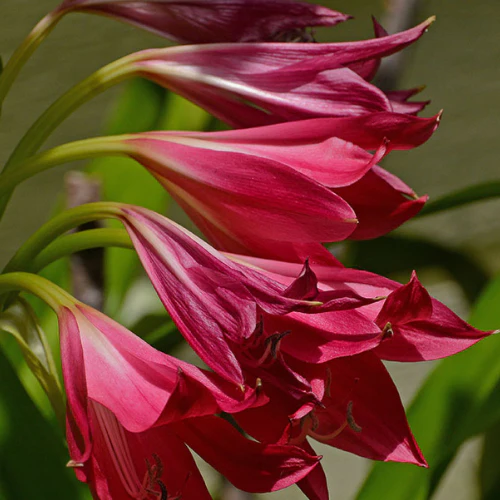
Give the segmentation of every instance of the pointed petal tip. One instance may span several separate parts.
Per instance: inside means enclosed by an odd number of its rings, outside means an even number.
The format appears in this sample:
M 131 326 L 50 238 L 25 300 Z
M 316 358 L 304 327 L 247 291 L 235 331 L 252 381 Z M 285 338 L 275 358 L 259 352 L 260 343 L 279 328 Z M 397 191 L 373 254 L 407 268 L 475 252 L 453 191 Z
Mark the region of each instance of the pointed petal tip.
M 429 26 L 436 21 L 437 17 L 436 15 L 432 15 L 434 16 L 430 16 L 426 21 L 423 22 Z

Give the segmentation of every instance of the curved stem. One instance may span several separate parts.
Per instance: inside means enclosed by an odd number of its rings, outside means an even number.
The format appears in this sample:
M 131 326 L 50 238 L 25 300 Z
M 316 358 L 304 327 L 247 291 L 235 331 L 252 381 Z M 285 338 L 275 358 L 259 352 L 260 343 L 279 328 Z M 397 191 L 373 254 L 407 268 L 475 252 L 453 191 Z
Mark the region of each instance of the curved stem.
M 68 162 L 102 156 L 115 155 L 126 155 L 128 150 L 126 144 L 119 142 L 127 136 L 114 136 L 110 137 L 101 137 L 83 140 L 65 144 L 32 156 L 25 161 L 17 165 L 16 169 L 11 172 L 0 175 L 0 215 L 3 201 L 9 197 L 13 189 L 19 184 L 25 180 L 35 175 L 51 168 Z
M 426 204 L 417 217 L 422 217 L 447 210 L 457 208 L 469 204 L 489 199 L 500 197 L 500 181 L 493 181 L 469 187 L 462 190 L 457 191 L 444 196 L 432 202 Z
M 134 53 L 116 61 L 102 68 L 72 88 L 51 105 L 38 119 L 27 132 L 19 143 L 4 167 L 2 174 L 9 172 L 14 166 L 35 153 L 61 122 L 84 103 L 113 85 L 118 83 L 135 74 L 137 70 L 132 63 L 136 57 Z M 0 219 L 4 212 L 12 193 L 10 192 L 0 197 Z
M 46 15 L 33 29 L 15 51 L 4 68 L 0 78 L 0 107 L 13 84 L 21 69 L 36 49 L 49 34 L 64 15 L 63 11 L 57 9 Z
M 99 202 L 79 206 L 65 211 L 55 217 L 45 224 L 28 239 L 20 248 L 4 268 L 4 273 L 15 271 L 22 269 L 31 269 L 32 262 L 34 262 L 37 255 L 49 245 L 55 239 L 69 230 L 86 223 L 92 221 L 109 218 L 119 218 L 121 213 L 120 204 L 111 202 Z
M 101 228 L 99 229 L 92 229 L 62 236 L 54 241 L 39 254 L 32 262 L 29 270 L 36 273 L 57 260 L 74 253 L 95 248 L 110 247 L 116 247 L 128 249 L 134 249 L 133 245 L 125 229 L 113 229 Z
M 15 291 L 24 291 L 35 295 L 45 302 L 57 313 L 61 306 L 71 306 L 75 304 L 76 300 L 69 294 L 55 284 L 48 280 L 35 274 L 20 272 L 14 272 L 0 275 L 0 293 L 5 293 Z

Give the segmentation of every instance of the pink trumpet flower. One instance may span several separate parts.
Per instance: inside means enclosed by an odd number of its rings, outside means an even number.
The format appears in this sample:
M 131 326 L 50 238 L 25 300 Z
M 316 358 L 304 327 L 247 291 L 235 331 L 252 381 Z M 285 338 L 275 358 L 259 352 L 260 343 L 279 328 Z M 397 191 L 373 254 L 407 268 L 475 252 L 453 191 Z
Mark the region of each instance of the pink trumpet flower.
M 130 55 L 130 64 L 139 75 L 152 80 L 191 100 L 233 127 L 248 127 L 316 117 L 337 116 L 357 116 L 379 112 L 388 112 L 406 110 L 401 101 L 405 102 L 401 96 L 396 97 L 394 106 L 387 95 L 366 80 L 371 77 L 372 63 L 368 72 L 367 65 L 404 48 L 418 39 L 427 29 L 433 17 L 412 29 L 392 35 L 356 42 L 311 44 L 303 43 L 207 44 L 148 50 Z
M 260 442 L 303 447 L 305 453 L 312 454 L 307 437 L 374 459 L 426 464 L 406 422 L 404 410 L 395 387 L 375 352 L 386 337 L 386 331 L 359 312 L 370 306 L 361 295 L 353 294 L 344 286 L 338 295 L 330 286 L 318 287 L 314 275 L 307 264 L 298 278 L 286 279 L 288 288 L 281 288 L 251 267 L 245 271 L 233 255 L 233 265 L 205 243 L 160 215 L 138 207 L 122 206 L 120 218 L 125 224 L 143 264 L 162 301 L 181 332 L 202 358 L 219 374 L 230 380 L 249 385 L 262 379 L 262 388 L 269 400 L 265 405 L 248 408 L 234 415 L 241 427 Z M 317 468 L 297 483 L 311 498 L 328 498 L 317 493 L 326 487 L 321 470 Z M 305 306 L 304 300 L 316 301 L 328 297 L 332 300 L 326 311 L 319 306 L 315 315 L 313 305 Z M 285 297 L 292 301 L 286 305 Z
M 293 445 L 260 443 L 246 439 L 227 422 L 212 414 L 224 411 L 230 413 L 267 402 L 261 391 L 240 387 L 223 380 L 213 373 L 209 373 L 157 351 L 111 319 L 83 304 L 74 303 L 61 306 L 59 318 L 63 372 L 68 400 L 67 423 L 67 438 L 71 459 L 68 466 L 73 467 L 78 478 L 88 483 L 95 497 L 101 500 L 163 498 L 210 499 L 203 480 L 186 445 L 191 447 L 236 484 L 254 491 L 271 491 L 285 487 L 303 478 L 320 459 Z M 241 455 L 250 457 L 249 463 L 243 463 Z M 247 479 L 249 473 L 252 478 L 252 485 Z
M 120 137 L 125 152 L 145 166 L 166 188 L 213 244 L 220 250 L 278 259 L 303 260 L 307 257 L 318 260 L 312 247 L 318 243 L 343 240 L 348 237 L 361 238 L 375 237 L 394 229 L 421 209 L 427 198 L 419 198 L 402 181 L 375 165 L 390 149 L 405 149 L 417 146 L 429 138 L 438 125 L 439 117 L 420 118 L 390 113 L 380 113 L 356 118 L 328 118 L 305 120 L 248 129 L 212 133 L 180 132 L 154 132 Z M 374 155 L 365 150 L 375 150 Z
M 117 0 L 65 0 L 58 10 L 65 12 L 78 11 L 108 16 L 153 32 L 161 36 L 183 43 L 251 42 L 300 40 L 309 38 L 305 28 L 317 26 L 330 26 L 348 20 L 350 16 L 319 6 L 299 1 L 285 0 Z
M 375 323 L 349 310 L 373 301 L 351 292 L 338 293 L 327 288 L 318 290 L 314 275 L 307 264 L 299 277 L 286 286 L 238 263 L 232 262 L 201 240 L 163 216 L 142 208 L 122 205 L 120 218 L 127 228 L 137 252 L 160 298 L 181 332 L 201 358 L 218 374 L 235 383 L 254 385 L 258 379 L 281 387 L 299 399 L 316 400 L 311 383 L 290 366 L 296 360 L 314 364 L 338 357 L 355 354 L 376 347 L 382 339 L 382 331 Z M 297 343 L 294 332 L 301 329 L 307 332 L 302 342 Z

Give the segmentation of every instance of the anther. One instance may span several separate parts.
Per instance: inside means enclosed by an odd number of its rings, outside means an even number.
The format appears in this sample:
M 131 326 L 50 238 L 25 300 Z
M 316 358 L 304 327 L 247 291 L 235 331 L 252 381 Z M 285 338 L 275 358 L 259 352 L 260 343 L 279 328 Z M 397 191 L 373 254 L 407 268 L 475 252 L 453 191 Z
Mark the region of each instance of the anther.
M 382 340 L 385 340 L 393 337 L 394 336 L 394 332 L 392 328 L 392 324 L 389 322 L 387 322 L 382 331 Z
M 354 419 L 352 412 L 353 405 L 353 401 L 349 401 L 348 405 L 347 406 L 346 419 L 349 426 L 352 431 L 359 433 L 362 431 L 362 427 L 359 426 Z
M 332 377 L 331 369 L 328 366 L 326 369 L 326 373 L 325 392 L 327 396 L 327 397 L 331 397 L 331 393 Z
M 84 463 L 75 461 L 76 460 L 69 460 L 66 465 L 66 467 L 71 468 L 80 468 L 84 467 Z
M 281 333 L 271 335 L 265 340 L 265 344 L 270 346 L 270 352 L 272 359 L 276 359 L 280 343 L 282 339 L 291 333 L 291 330 L 288 330 Z

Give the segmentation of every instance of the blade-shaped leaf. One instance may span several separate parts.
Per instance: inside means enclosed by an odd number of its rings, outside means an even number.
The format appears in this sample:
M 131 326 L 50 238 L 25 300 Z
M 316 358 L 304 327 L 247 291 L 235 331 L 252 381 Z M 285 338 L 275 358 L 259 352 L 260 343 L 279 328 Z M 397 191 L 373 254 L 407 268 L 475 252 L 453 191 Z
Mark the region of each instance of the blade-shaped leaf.
M 64 445 L 62 436 L 45 420 L 24 389 L 11 365 L 0 350 L 0 460 L 0 494 L 2 499 L 15 500 L 38 499 L 56 499 L 69 498 L 77 500 L 91 499 L 87 489 L 76 480 L 73 472 L 65 467 L 69 457 Z
M 483 432 L 500 419 L 500 335 L 496 334 L 482 341 L 466 351 L 442 361 L 427 379 L 408 411 L 408 419 L 429 464 L 429 469 L 421 469 L 403 464 L 380 463 L 375 465 L 358 495 L 358 500 L 399 500 L 405 498 L 416 500 L 429 498 L 461 444 L 467 439 L 479 433 Z M 478 328 L 491 329 L 500 327 L 500 277 L 497 277 L 487 288 L 478 301 L 471 318 L 471 323 Z
M 41 385 L 53 408 L 59 421 L 63 426 L 65 419 L 65 407 L 59 378 L 48 342 L 35 314 L 29 303 L 22 298 L 18 298 L 0 317 L 0 329 L 12 334 L 18 343 L 28 366 Z
M 144 316 L 137 321 L 131 328 L 134 333 L 141 337 L 160 351 L 168 353 L 176 346 L 183 342 L 183 338 L 173 321 L 167 313 L 153 313 Z
M 500 476 L 499 472 L 500 456 L 500 421 L 485 433 L 483 451 L 481 459 L 480 470 L 481 500 L 496 500 L 500 498 Z

